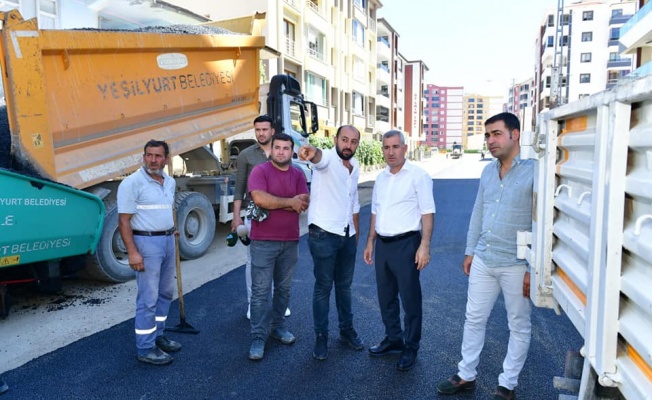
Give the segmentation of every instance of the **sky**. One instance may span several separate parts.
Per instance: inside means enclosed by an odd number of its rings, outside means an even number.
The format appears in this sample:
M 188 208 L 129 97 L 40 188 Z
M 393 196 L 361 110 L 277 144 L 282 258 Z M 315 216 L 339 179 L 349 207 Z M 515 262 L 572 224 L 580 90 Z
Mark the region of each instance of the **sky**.
M 380 0 L 383 6 L 378 12 L 377 18 L 384 18 L 399 35 L 399 51 L 407 60 L 423 60 L 429 69 L 426 75 L 426 83 L 442 86 L 464 86 L 466 93 L 506 96 L 513 80 L 517 83 L 533 76 L 535 59 L 534 45 L 539 28 L 547 14 L 556 10 L 558 0 Z

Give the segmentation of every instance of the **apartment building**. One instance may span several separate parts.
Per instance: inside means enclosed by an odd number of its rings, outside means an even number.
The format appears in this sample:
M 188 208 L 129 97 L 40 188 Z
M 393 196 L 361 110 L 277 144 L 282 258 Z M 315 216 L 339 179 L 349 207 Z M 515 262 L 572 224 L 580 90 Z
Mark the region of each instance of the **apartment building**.
M 377 0 L 249 0 L 245 2 L 231 2 L 227 7 L 217 2 L 205 2 L 202 6 L 214 21 L 265 12 L 267 20 L 267 45 L 279 51 L 281 55 L 275 59 L 264 60 L 263 65 L 267 79 L 278 73 L 288 74 L 299 80 L 307 99 L 317 104 L 320 118 L 320 134 L 333 137 L 338 126 L 348 124 L 356 126 L 364 137 L 370 138 L 375 133 L 377 85 L 377 60 L 376 55 L 377 41 L 376 26 L 377 12 L 382 4 Z
M 514 82 L 508 91 L 508 100 L 503 109 L 504 111 L 512 113 L 518 117 L 521 124 L 521 130 L 534 130 L 536 123 L 536 114 L 533 113 L 533 107 L 535 95 L 535 86 L 534 79 L 530 78 L 519 83 Z
M 652 74 L 652 1 L 648 0 L 639 0 L 637 6 L 637 11 L 620 29 L 620 43 L 624 48 L 621 54 L 628 55 L 632 55 L 635 57 L 634 66 L 635 70 L 631 74 L 633 78 L 639 77 Z
M 399 54 L 398 45 L 400 36 L 384 18 L 378 18 L 377 23 L 377 43 L 376 50 L 377 56 L 376 85 L 376 106 L 375 137 L 379 138 L 384 133 L 392 129 L 404 130 L 405 118 L 404 114 L 405 100 L 405 59 Z
M 535 93 L 534 114 L 545 109 L 570 102 L 611 87 L 621 78 L 630 73 L 632 69 L 632 58 L 628 55 L 622 55 L 619 48 L 620 28 L 632 16 L 636 6 L 636 0 L 580 0 L 564 6 L 563 10 L 553 10 L 544 18 L 537 41 L 535 77 Z
M 424 90 L 423 95 L 425 103 L 423 114 L 423 124 L 424 138 L 421 143 L 429 148 L 447 149 L 452 148 L 452 144 L 460 144 L 464 143 L 463 126 L 464 87 L 450 87 L 428 84 Z

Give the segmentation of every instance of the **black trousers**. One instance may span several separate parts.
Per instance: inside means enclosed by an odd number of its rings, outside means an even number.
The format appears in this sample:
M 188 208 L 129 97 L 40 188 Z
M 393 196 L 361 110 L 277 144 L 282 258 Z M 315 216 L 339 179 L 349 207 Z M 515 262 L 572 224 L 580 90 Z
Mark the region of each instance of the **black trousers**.
M 407 347 L 418 349 L 421 337 L 422 325 L 422 294 L 420 282 L 420 271 L 416 269 L 415 256 L 421 241 L 421 235 L 417 234 L 396 241 L 386 242 L 380 239 L 376 239 L 375 255 L 376 275 L 378 296 L 382 319 L 385 326 L 386 335 L 391 341 L 404 340 Z M 404 332 L 401 327 L 400 314 L 400 303 L 402 303 L 404 314 Z

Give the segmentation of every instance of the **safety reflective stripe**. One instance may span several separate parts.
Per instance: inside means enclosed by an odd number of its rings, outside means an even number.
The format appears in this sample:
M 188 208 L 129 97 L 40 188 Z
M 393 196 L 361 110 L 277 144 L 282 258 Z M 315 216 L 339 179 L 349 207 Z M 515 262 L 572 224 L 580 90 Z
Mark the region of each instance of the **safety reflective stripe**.
M 153 204 L 155 205 L 137 205 L 136 207 L 137 209 L 148 210 L 167 209 L 171 209 L 173 205 L 169 204 L 157 204 L 159 205 Z
M 135 329 L 135 333 L 138 335 L 147 335 L 155 332 L 156 331 L 156 327 L 154 327 L 150 329 Z
M 167 320 L 167 316 L 156 316 L 155 319 L 156 322 L 165 322 Z

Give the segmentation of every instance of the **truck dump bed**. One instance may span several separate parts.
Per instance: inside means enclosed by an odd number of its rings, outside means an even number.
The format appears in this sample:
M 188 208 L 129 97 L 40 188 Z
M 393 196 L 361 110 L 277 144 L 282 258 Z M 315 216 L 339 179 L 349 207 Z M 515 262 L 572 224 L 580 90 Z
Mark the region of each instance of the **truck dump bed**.
M 10 123 L 12 155 L 16 161 L 46 178 L 78 188 L 85 188 L 130 172 L 141 166 L 143 146 L 149 139 L 166 140 L 173 156 L 250 129 L 252 119 L 258 114 L 259 66 L 259 50 L 264 47 L 264 37 L 237 35 L 208 35 L 77 30 L 38 30 L 36 20 L 25 21 L 16 10 L 0 14 L 3 24 L 0 39 L 0 52 L 8 117 Z

